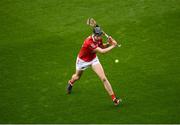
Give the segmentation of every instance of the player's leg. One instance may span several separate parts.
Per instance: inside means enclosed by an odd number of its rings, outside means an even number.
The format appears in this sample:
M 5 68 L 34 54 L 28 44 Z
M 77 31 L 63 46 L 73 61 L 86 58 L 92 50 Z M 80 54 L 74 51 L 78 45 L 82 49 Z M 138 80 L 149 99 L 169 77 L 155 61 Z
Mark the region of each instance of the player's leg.
M 67 93 L 70 94 L 74 83 L 75 83 L 75 81 L 79 80 L 83 72 L 83 70 L 76 70 L 76 71 L 72 76 L 72 77 L 68 82 Z
M 94 71 L 99 77 L 103 83 L 105 88 L 108 93 L 112 98 L 112 100 L 113 100 L 115 105 L 118 105 L 119 103 L 119 101 L 116 97 L 113 91 L 112 87 L 110 83 L 105 75 L 102 65 L 100 63 L 96 63 L 98 64 L 92 65 L 92 68 Z
M 81 76 L 83 72 L 83 70 L 76 70 L 76 71 L 72 76 L 72 77 L 69 81 L 69 82 L 73 87 L 74 82 L 80 79 Z
M 105 88 L 107 91 L 109 95 L 113 95 L 114 93 L 110 84 L 106 76 L 105 75 L 104 71 L 101 64 L 99 62 L 98 64 L 92 65 L 92 68 L 99 77 L 103 83 Z

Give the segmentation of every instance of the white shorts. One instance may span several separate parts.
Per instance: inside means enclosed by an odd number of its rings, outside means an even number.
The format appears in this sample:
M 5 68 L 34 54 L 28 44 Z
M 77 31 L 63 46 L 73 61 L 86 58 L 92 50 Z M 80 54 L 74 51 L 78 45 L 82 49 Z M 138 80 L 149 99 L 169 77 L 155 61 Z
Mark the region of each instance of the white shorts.
M 98 58 L 96 55 L 96 59 L 95 57 L 92 61 L 88 62 L 86 62 L 81 59 L 77 57 L 76 64 L 76 70 L 84 70 L 88 68 L 89 66 L 94 65 L 100 63 Z

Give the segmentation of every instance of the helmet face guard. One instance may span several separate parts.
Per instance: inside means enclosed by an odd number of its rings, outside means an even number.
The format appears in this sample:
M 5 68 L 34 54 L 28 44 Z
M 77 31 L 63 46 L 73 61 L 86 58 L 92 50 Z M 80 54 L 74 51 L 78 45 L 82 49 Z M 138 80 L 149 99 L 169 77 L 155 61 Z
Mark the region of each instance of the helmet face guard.
M 103 33 L 100 27 L 99 26 L 95 26 L 97 27 L 93 28 L 93 31 L 94 35 L 99 36 L 101 36 Z

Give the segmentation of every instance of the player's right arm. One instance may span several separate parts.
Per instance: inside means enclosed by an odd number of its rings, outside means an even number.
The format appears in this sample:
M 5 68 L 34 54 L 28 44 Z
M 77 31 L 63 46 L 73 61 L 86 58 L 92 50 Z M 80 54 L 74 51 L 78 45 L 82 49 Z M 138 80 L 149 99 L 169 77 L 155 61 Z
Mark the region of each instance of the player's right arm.
M 103 49 L 99 47 L 98 47 L 92 51 L 96 52 L 101 53 L 103 54 L 108 52 L 113 49 L 116 45 L 112 45 L 108 47 Z

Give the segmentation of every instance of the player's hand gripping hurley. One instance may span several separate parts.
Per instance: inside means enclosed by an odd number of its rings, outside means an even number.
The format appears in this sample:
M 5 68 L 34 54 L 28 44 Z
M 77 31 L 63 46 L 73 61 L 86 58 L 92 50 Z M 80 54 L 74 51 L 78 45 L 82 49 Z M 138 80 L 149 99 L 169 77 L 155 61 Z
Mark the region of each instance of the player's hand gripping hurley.
M 87 25 L 88 25 L 94 28 L 94 27 L 98 26 L 97 25 L 96 21 L 92 18 L 88 18 L 87 21 Z M 115 41 L 111 36 L 107 35 L 108 34 L 103 31 L 103 33 L 107 38 L 110 42 L 111 40 L 111 44 L 113 44 L 114 40 Z M 115 46 L 120 47 L 121 47 L 121 44 L 118 44 Z

